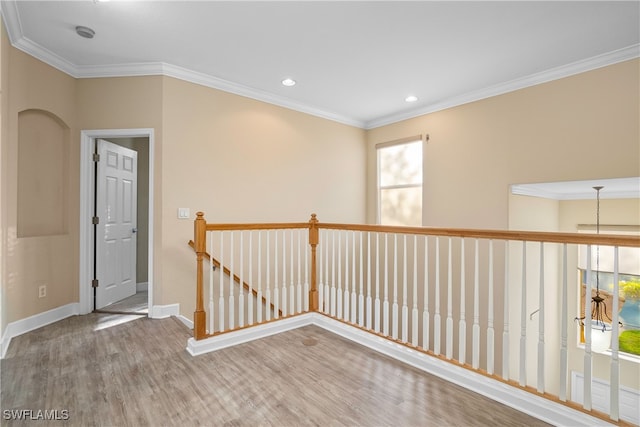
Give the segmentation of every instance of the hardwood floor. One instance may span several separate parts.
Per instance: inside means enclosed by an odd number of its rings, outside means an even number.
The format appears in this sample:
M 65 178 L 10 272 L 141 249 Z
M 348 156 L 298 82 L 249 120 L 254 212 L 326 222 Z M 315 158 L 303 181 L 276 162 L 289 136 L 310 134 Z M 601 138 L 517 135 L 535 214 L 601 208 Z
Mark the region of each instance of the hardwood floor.
M 55 421 L 50 425 L 99 426 L 144 426 L 148 425 L 277 426 L 522 426 L 545 425 L 543 422 L 358 345 L 315 326 L 309 326 L 198 357 L 192 357 L 184 350 L 190 331 L 175 318 L 156 320 L 134 316 L 90 315 L 72 317 L 13 339 L 6 358 L 1 363 L 1 406 L 3 410 L 2 425 L 30 425 L 35 422 L 5 420 L 6 410 L 68 410 L 69 420 Z
M 142 291 L 110 305 L 106 306 L 99 311 L 102 312 L 123 312 L 143 314 L 148 314 L 148 291 Z

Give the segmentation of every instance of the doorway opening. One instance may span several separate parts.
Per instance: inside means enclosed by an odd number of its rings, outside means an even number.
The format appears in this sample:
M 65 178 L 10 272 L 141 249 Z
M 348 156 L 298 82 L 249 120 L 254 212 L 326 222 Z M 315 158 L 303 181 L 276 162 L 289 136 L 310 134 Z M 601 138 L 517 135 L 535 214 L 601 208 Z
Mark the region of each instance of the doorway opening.
M 115 130 L 81 131 L 81 154 L 80 265 L 80 314 L 87 314 L 93 312 L 107 312 L 115 314 L 134 314 L 152 317 L 153 285 L 153 170 L 154 136 L 153 129 L 119 129 Z M 95 220 L 97 204 L 100 189 L 97 185 L 97 171 L 94 155 L 98 146 L 98 140 L 104 140 L 123 148 L 137 153 L 138 164 L 136 201 L 137 209 L 135 226 L 127 231 L 134 234 L 138 243 L 133 245 L 134 256 L 137 261 L 133 274 L 133 293 L 129 292 L 124 299 L 113 298 L 106 300 L 103 297 L 100 306 L 96 305 L 98 290 L 101 280 L 103 285 L 110 282 L 100 275 L 105 276 L 104 268 L 97 267 L 105 265 L 104 252 L 96 251 L 100 240 L 97 236 L 97 223 L 101 219 Z M 103 224 L 106 219 L 102 218 Z

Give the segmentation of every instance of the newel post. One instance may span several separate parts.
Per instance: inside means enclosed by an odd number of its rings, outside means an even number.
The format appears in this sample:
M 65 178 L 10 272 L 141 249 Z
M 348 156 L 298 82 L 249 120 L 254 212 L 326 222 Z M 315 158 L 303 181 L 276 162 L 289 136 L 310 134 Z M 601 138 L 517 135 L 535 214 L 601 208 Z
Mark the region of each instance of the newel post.
M 311 279 L 309 294 L 309 311 L 318 311 L 319 307 L 318 306 L 317 277 L 317 272 L 316 249 L 319 242 L 319 231 L 317 227 L 318 221 L 315 213 L 311 215 L 309 223 L 309 243 L 311 247 L 311 274 L 310 281 Z
M 206 315 L 203 304 L 203 258 L 206 251 L 206 222 L 203 212 L 197 212 L 194 224 L 194 247 L 196 252 L 197 258 L 196 308 L 194 315 L 194 338 L 197 340 L 204 338 L 206 335 Z

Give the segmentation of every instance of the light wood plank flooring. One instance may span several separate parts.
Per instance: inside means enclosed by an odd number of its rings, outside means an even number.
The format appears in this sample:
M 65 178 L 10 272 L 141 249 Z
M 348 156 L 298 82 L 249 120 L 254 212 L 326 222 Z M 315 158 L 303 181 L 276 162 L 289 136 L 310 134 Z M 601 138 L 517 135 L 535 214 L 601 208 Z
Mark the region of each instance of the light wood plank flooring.
M 94 426 L 198 425 L 225 426 L 532 426 L 545 424 L 536 419 L 389 358 L 317 327 L 310 326 L 202 356 L 192 357 L 184 350 L 190 331 L 174 318 L 159 320 L 129 316 L 92 314 L 72 317 L 13 339 L 6 358 L 1 363 L 1 409 L 69 410 L 69 420 L 50 423 L 55 425 Z M 1 425 L 33 425 L 12 421 L 3 420 Z
M 133 295 L 122 300 L 107 306 L 100 310 L 102 312 L 106 312 L 110 311 L 115 312 L 123 312 L 143 314 L 148 314 L 148 291 L 141 291 Z

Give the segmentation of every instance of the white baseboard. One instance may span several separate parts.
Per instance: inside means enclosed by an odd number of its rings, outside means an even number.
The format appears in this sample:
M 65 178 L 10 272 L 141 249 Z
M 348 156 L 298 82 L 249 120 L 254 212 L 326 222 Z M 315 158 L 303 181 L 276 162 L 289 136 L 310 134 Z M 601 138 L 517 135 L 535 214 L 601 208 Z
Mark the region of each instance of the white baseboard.
M 619 386 L 619 419 L 627 421 L 636 425 L 640 425 L 640 413 L 638 410 L 638 402 L 640 402 L 640 392 L 625 386 Z M 610 409 L 610 383 L 601 379 L 596 378 L 592 378 L 592 388 L 591 392 L 593 409 L 608 414 Z M 572 400 L 578 404 L 582 405 L 584 401 L 584 376 L 581 372 L 571 371 L 571 392 Z
M 144 292 L 148 291 L 148 282 L 141 282 L 136 284 L 136 292 Z
M 259 339 L 290 330 L 313 324 L 313 313 L 306 314 L 264 324 L 234 332 L 227 333 L 210 338 L 198 341 L 193 338 L 189 338 L 186 349 L 192 356 L 196 356 Z
M 2 337 L 1 352 L 1 358 L 4 358 L 8 349 L 11 339 L 28 332 L 80 313 L 79 303 L 71 303 L 66 305 L 13 322 L 8 324 Z
M 168 305 L 155 305 L 151 308 L 149 317 L 156 319 L 160 319 L 169 317 L 174 316 L 180 316 L 180 304 L 170 304 Z
M 308 313 L 303 315 L 293 317 L 254 327 L 224 334 L 203 340 L 197 341 L 192 338 L 188 339 L 187 350 L 193 356 L 200 355 L 301 327 L 309 325 L 315 325 L 426 372 L 480 394 L 544 421 L 556 425 L 613 425 L 568 407 L 493 379 L 420 352 L 343 323 L 318 313 Z
M 186 326 L 190 329 L 193 329 L 193 321 L 189 319 L 182 315 L 177 315 L 176 317 Z

